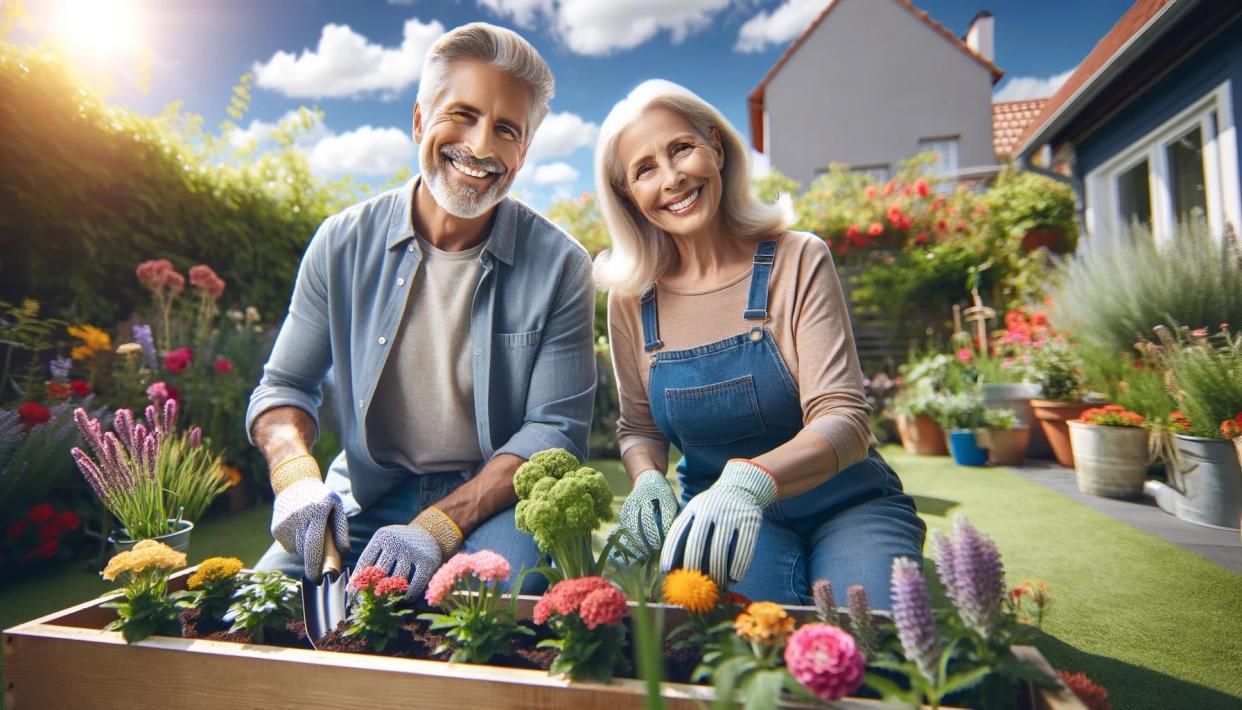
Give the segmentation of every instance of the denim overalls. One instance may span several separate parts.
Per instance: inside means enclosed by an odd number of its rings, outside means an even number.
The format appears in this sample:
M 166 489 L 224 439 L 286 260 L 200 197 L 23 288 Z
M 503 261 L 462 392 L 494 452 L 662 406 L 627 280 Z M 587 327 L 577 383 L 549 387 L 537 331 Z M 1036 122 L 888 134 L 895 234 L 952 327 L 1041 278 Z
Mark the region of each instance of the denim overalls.
M 649 399 L 654 423 L 684 455 L 677 466 L 682 505 L 713 484 L 729 458 L 754 458 L 791 440 L 804 427 L 800 394 L 765 324 L 767 317 L 769 282 L 776 252 L 776 241 L 766 241 L 757 246 L 744 318 L 752 324 L 748 331 L 720 341 L 680 351 L 661 351 L 655 287 L 645 291 L 640 304 L 645 351 L 650 354 Z M 891 561 L 902 555 L 920 561 L 926 527 L 916 514 L 913 500 L 903 492 L 899 478 L 873 448 L 865 459 L 804 494 L 778 502 L 766 509 L 752 567 L 733 590 L 753 599 L 789 604 L 811 604 L 810 585 L 816 579 L 829 579 L 841 604 L 849 585 L 863 584 L 874 608 L 888 608 Z

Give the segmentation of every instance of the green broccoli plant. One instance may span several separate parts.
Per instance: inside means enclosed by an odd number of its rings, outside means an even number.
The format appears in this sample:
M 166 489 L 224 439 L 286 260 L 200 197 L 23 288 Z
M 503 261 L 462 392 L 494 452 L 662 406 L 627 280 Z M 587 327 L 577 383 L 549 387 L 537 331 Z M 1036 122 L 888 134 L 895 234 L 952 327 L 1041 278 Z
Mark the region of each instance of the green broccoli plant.
M 517 529 L 532 534 L 539 549 L 551 557 L 554 568 L 539 570 L 553 583 L 562 579 L 598 575 L 615 540 L 611 539 L 598 559 L 592 552 L 591 534 L 601 523 L 612 520 L 612 492 L 602 472 L 581 465 L 577 458 L 565 450 L 557 448 L 537 452 L 515 472 L 514 487 L 519 499 L 515 512 Z
M 252 573 L 233 595 L 234 601 L 223 616 L 223 621 L 231 623 L 230 632 L 247 631 L 256 643 L 263 643 L 265 629 L 283 630 L 288 622 L 300 616 L 302 611 L 299 582 L 279 571 Z

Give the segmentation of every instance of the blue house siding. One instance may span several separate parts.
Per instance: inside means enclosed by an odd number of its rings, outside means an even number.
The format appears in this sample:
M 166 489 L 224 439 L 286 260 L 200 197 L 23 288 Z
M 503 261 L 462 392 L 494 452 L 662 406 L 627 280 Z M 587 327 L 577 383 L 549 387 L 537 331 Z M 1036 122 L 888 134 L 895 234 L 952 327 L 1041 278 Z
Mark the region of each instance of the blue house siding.
M 1143 137 L 1227 79 L 1232 80 L 1232 108 L 1235 126 L 1242 124 L 1242 19 L 1233 22 L 1206 44 L 1184 59 L 1158 82 L 1076 144 L 1076 173 L 1086 175 Z M 1242 139 L 1238 143 L 1238 164 L 1242 166 Z

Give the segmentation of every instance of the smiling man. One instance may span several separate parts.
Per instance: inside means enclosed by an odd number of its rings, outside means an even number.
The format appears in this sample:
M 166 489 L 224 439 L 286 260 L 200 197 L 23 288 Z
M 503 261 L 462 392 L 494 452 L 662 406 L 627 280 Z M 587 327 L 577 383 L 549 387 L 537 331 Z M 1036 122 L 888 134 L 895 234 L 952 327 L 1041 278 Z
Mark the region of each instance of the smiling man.
M 413 138 L 419 145 L 420 175 L 404 186 L 327 218 L 312 240 L 300 266 L 288 314 L 247 412 L 248 431 L 268 462 L 275 500 L 271 529 L 276 541 L 257 566 L 320 579 L 325 538 L 329 534 L 354 569 L 373 564 L 410 580 L 410 596 L 421 594 L 435 569 L 458 550 L 493 549 L 506 557 L 515 572 L 541 562 L 532 538 L 515 529 L 512 475 L 536 451 L 559 446 L 584 459 L 596 379 L 592 342 L 594 302 L 590 258 L 578 243 L 521 202 L 506 197 L 554 91 L 553 76 L 532 46 L 510 30 L 478 23 L 451 30 L 433 45 L 426 58 L 413 114 Z M 324 477 L 309 449 L 318 434 L 321 383 L 331 372 L 342 450 Z

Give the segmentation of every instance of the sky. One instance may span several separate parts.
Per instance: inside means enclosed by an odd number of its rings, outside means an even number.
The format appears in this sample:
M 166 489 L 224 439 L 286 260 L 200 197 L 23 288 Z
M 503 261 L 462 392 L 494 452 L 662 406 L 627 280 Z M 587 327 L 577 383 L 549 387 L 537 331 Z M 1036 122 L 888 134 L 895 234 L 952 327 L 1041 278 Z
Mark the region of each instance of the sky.
M 319 106 L 325 119 L 300 141 L 317 175 L 348 175 L 378 185 L 405 165 L 417 170 L 416 148 L 408 134 L 424 51 L 444 30 L 472 21 L 487 21 L 514 29 L 528 39 L 547 61 L 558 83 L 550 114 L 537 133 L 514 190 L 537 208 L 591 190 L 591 153 L 599 125 L 613 104 L 645 78 L 666 78 L 682 84 L 715 105 L 742 132 L 747 134 L 746 98 L 791 41 L 807 27 L 828 0 L 24 0 L 30 18 L 9 36 L 20 44 L 52 43 L 63 49 L 90 73 L 109 76 L 107 101 L 149 114 L 176 100 L 214 126 L 226 119 L 231 90 L 243 73 L 253 73 L 252 101 L 235 139 L 261 139 L 279 119 L 300 106 Z M 995 63 L 1006 73 L 993 95 L 996 100 L 1048 97 L 1131 4 L 1131 0 L 915 0 L 915 4 L 960 37 L 978 12 L 987 9 L 995 16 Z

